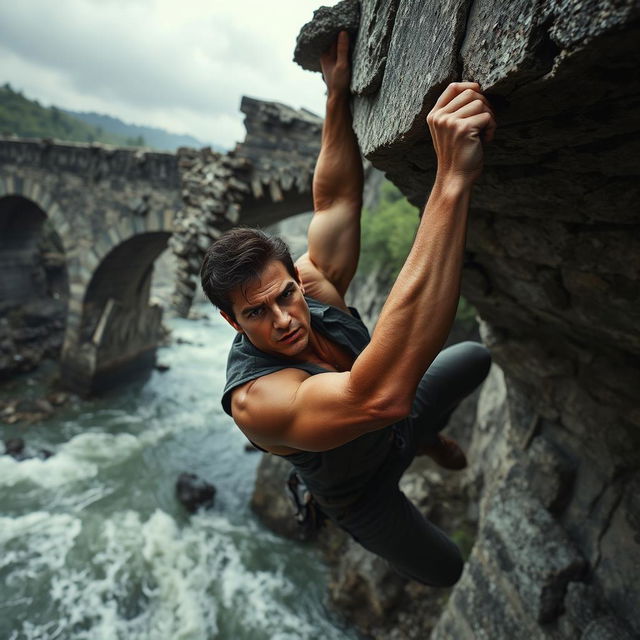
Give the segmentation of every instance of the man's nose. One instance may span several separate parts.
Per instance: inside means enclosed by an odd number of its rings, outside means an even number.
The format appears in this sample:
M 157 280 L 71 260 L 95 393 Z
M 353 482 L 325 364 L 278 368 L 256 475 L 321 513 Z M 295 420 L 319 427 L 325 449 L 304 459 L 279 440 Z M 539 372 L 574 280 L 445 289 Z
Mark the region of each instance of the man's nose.
M 284 310 L 278 307 L 274 308 L 274 319 L 273 323 L 275 328 L 287 328 L 290 323 L 290 317 L 288 313 Z

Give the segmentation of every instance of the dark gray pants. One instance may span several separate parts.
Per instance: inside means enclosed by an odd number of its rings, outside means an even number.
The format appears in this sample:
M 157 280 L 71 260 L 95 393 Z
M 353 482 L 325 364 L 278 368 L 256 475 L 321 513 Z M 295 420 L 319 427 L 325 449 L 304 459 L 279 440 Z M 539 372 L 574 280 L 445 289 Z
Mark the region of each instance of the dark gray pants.
M 394 446 L 378 473 L 376 479 L 356 503 L 344 509 L 328 511 L 327 515 L 364 547 L 388 561 L 401 574 L 430 586 L 451 586 L 459 579 L 464 564 L 458 548 L 440 529 L 428 521 L 406 497 L 398 486 L 400 478 L 415 456 L 417 447 L 421 444 L 433 443 L 437 433 L 445 427 L 452 412 L 463 399 L 477 388 L 487 376 L 491 362 L 490 354 L 483 345 L 473 342 L 463 342 L 443 350 L 432 363 L 419 384 L 411 415 L 406 419 L 394 425 Z

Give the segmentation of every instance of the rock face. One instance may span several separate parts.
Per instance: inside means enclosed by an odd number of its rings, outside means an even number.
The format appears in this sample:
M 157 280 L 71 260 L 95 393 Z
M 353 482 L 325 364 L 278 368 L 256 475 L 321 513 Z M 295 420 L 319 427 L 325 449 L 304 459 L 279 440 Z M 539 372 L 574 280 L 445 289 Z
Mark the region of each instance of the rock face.
M 354 125 L 364 154 L 416 204 L 423 205 L 435 171 L 435 160 L 425 118 L 439 94 L 451 80 L 477 80 L 492 100 L 498 121 L 496 140 L 487 150 L 484 174 L 473 193 L 463 293 L 476 307 L 483 320 L 482 335 L 499 366 L 486 386 L 473 436 L 469 481 L 482 489 L 478 537 L 461 581 L 456 586 L 432 637 L 438 639 L 583 638 L 632 637 L 640 633 L 638 572 L 640 568 L 640 520 L 637 515 L 640 453 L 639 359 L 640 263 L 638 152 L 640 145 L 639 77 L 636 71 L 640 5 L 637 1 L 555 0 L 504 2 L 454 0 L 434 4 L 408 0 L 398 3 L 362 1 L 362 17 L 354 60 Z

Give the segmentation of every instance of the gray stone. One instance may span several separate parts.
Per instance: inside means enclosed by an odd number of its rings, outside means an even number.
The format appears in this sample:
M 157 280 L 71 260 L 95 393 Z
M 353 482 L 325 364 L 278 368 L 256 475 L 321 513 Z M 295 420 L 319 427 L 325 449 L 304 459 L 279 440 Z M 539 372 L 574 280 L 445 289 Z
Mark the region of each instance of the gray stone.
M 381 624 L 403 595 L 403 590 L 406 580 L 402 578 L 382 559 L 372 554 L 348 538 L 339 556 L 337 564 L 332 571 L 332 579 L 329 586 L 329 593 L 334 605 L 340 608 L 358 627 L 366 632 L 376 625 Z
M 251 508 L 265 525 L 271 530 L 285 537 L 293 539 L 299 539 L 299 529 L 292 506 L 285 492 L 285 486 L 288 475 L 291 469 L 291 465 L 281 457 L 270 454 L 263 454 L 257 472 L 255 485 L 251 500 Z
M 201 508 L 209 508 L 213 506 L 216 493 L 215 487 L 195 474 L 185 472 L 180 474 L 176 482 L 176 497 L 190 513 L 194 513 Z
M 586 569 L 585 560 L 565 533 L 539 501 L 517 491 L 517 487 L 510 487 L 507 480 L 501 489 L 493 496 L 487 510 L 483 526 L 480 532 L 480 543 L 518 595 L 524 610 L 528 612 L 532 619 L 542 623 L 552 622 L 563 610 L 563 601 L 569 581 L 581 579 Z
M 534 431 L 526 443 L 527 450 L 525 455 L 519 457 L 519 461 L 511 467 L 507 475 L 507 483 L 512 487 L 524 492 L 529 492 L 538 498 L 546 509 L 556 515 L 560 514 L 571 498 L 576 471 L 575 464 L 559 447 L 543 436 L 536 436 Z
M 581 637 L 580 640 L 631 640 L 635 637 L 621 621 L 611 616 L 607 616 L 594 621 L 588 625 Z
M 362 12 L 358 37 L 355 45 L 351 87 L 352 92 L 359 95 L 374 94 L 379 89 L 384 73 L 395 17 L 400 0 L 383 0 L 383 2 L 363 2 L 361 8 Z
M 569 582 L 565 599 L 565 612 L 560 621 L 560 625 L 564 636 L 580 636 L 582 633 L 591 622 L 603 614 L 602 599 L 593 586 L 580 582 Z
M 444 86 L 457 78 L 457 55 L 469 5 L 468 0 L 448 0 L 440 3 L 402 2 L 397 9 L 383 77 L 378 91 L 373 96 L 357 96 L 354 101 L 354 125 L 363 154 L 377 166 L 381 166 L 377 161 L 390 151 L 390 145 L 397 142 L 403 150 L 412 149 L 416 166 L 433 165 L 432 149 L 426 143 L 428 135 L 426 116 Z M 388 16 L 387 7 L 380 6 L 382 11 Z M 356 68 L 364 64 L 356 59 Z M 425 183 L 423 193 L 429 187 Z
M 303 68 L 312 71 L 321 71 L 320 62 L 320 57 L 331 45 L 335 40 L 339 31 L 344 30 L 348 31 L 353 42 L 357 33 L 360 19 L 360 6 L 358 0 L 343 0 L 332 7 L 323 6 L 314 12 L 313 19 L 302 27 L 297 39 L 293 60 Z
M 597 530 L 599 534 L 596 561 L 598 568 L 599 579 L 606 597 L 614 612 L 633 627 L 634 632 L 640 635 L 640 615 L 636 600 L 632 595 L 637 587 L 637 580 L 640 573 L 640 473 L 636 472 L 627 481 L 622 492 L 618 489 L 612 492 L 612 500 L 600 521 L 596 521 L 598 525 Z

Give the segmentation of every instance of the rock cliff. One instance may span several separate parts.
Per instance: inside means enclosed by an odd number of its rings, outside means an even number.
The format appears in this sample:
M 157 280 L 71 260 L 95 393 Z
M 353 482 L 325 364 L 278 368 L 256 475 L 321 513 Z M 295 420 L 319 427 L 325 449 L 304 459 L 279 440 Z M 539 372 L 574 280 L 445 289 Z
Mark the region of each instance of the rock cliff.
M 353 58 L 354 124 L 364 155 L 418 205 L 424 204 L 436 165 L 424 118 L 445 86 L 453 80 L 477 80 L 494 104 L 499 128 L 494 142 L 487 150 L 484 174 L 473 194 L 463 292 L 483 318 L 482 333 L 498 364 L 480 407 L 472 445 L 468 483 L 483 486 L 478 536 L 462 578 L 454 590 L 431 637 L 438 640 L 537 638 L 632 638 L 640 634 L 638 574 L 640 570 L 639 466 L 640 454 L 639 280 L 640 262 L 638 151 L 640 144 L 640 87 L 637 69 L 637 44 L 640 34 L 640 3 L 630 0 L 446 1 L 428 4 L 414 0 L 364 1 Z

